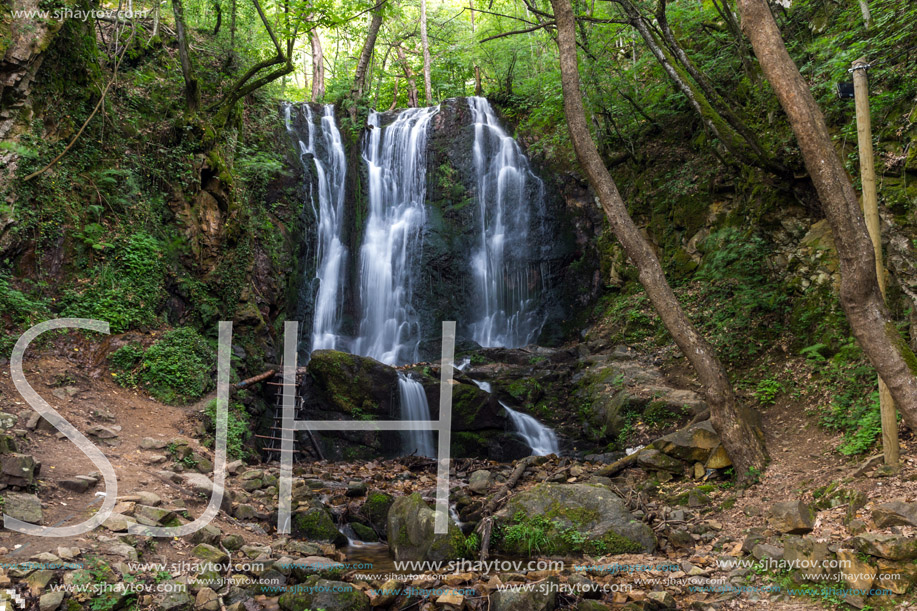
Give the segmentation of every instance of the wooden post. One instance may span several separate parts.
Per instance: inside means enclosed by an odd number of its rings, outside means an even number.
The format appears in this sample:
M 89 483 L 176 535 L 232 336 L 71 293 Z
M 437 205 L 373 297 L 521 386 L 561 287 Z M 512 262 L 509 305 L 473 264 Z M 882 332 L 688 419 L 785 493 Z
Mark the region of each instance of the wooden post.
M 884 299 L 885 293 L 885 274 L 882 251 L 880 223 L 878 211 L 870 112 L 868 96 L 868 84 L 867 71 L 869 66 L 864 57 L 853 62 L 851 70 L 853 77 L 862 189 L 862 206 L 868 231 L 873 244 L 878 282 Z M 898 467 L 900 453 L 895 405 L 883 380 L 879 377 L 878 381 L 880 402 L 883 446 L 885 465 Z

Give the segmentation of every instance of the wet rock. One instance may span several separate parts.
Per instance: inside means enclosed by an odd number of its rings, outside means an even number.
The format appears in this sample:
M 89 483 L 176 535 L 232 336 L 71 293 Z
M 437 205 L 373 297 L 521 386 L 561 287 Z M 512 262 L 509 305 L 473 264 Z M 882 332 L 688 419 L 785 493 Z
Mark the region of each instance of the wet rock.
M 434 533 L 435 512 L 424 502 L 418 492 L 411 495 L 399 497 L 390 507 L 387 520 L 388 544 L 396 560 L 434 561 L 434 562 L 461 558 L 463 551 L 464 535 L 451 518 L 449 519 L 448 534 L 438 535 Z
M 324 541 L 340 546 L 346 545 L 348 538 L 338 530 L 333 519 L 327 509 L 322 506 L 314 506 L 305 510 L 298 510 L 292 513 L 291 517 L 292 531 L 292 537 L 302 538 L 314 541 Z
M 882 528 L 894 526 L 917 526 L 917 503 L 908 503 L 898 500 L 881 504 L 872 510 L 872 516 L 877 527 Z
M 767 519 L 769 526 L 782 533 L 795 534 L 804 534 L 812 531 L 814 527 L 815 512 L 812 507 L 801 501 L 787 501 L 774 504 L 769 511 Z
M 360 515 L 367 519 L 377 532 L 381 533 L 385 533 L 387 528 L 387 519 L 389 510 L 394 501 L 394 497 L 388 494 L 378 491 L 374 491 L 369 493 L 365 501 L 360 509 Z
M 546 534 L 552 553 L 562 554 L 583 551 L 590 553 L 612 554 L 632 552 L 652 553 L 657 542 L 649 526 L 637 520 L 627 509 L 623 501 L 609 489 L 603 486 L 590 484 L 559 484 L 543 483 L 512 496 L 506 506 L 495 515 L 496 522 L 504 527 L 509 527 L 516 523 L 516 516 L 521 515 L 528 519 L 538 518 L 549 522 Z M 497 546 L 505 553 L 526 555 L 530 553 L 523 542 L 507 542 L 505 537 Z M 562 533 L 574 530 L 585 538 L 580 550 Z

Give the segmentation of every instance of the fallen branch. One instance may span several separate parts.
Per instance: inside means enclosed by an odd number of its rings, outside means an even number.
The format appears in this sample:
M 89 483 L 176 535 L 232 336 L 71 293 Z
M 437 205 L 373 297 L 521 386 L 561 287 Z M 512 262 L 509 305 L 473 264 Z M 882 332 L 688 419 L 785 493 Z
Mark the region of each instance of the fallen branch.
M 237 383 L 232 387 L 235 389 L 242 389 L 267 379 L 275 375 L 276 371 L 274 368 L 252 377 L 248 378 Z

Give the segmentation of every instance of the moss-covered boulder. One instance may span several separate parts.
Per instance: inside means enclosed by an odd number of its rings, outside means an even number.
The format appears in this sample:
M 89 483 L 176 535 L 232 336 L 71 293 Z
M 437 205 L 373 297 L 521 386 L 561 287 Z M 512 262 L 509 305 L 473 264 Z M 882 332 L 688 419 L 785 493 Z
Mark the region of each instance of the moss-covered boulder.
M 496 550 L 513 555 L 530 555 L 536 553 L 570 554 L 587 553 L 593 554 L 650 553 L 655 549 L 656 539 L 649 526 L 637 520 L 627 509 L 622 499 L 605 486 L 588 484 L 559 484 L 543 483 L 513 496 L 504 508 L 495 515 L 496 531 L 494 542 Z
M 654 442 L 652 447 L 669 456 L 688 462 L 705 462 L 710 455 L 720 444 L 720 439 L 709 420 L 707 420 L 669 434 Z
M 278 604 L 285 611 L 300 611 L 306 609 L 322 609 L 326 611 L 369 611 L 370 607 L 369 598 L 360 590 L 349 583 L 318 578 L 313 576 L 300 585 L 288 587 L 286 592 L 279 597 Z
M 366 500 L 360 509 L 360 515 L 366 519 L 375 529 L 378 532 L 385 533 L 387 528 L 387 522 L 389 510 L 395 499 L 392 495 L 377 491 L 372 491 L 367 495 Z
M 314 383 L 313 389 L 323 394 L 328 403 L 344 414 L 354 417 L 366 415 L 379 415 L 390 417 L 397 414 L 397 406 L 394 402 L 397 395 L 394 391 L 398 384 L 397 373 L 395 369 L 371 358 L 330 350 L 313 351 L 308 367 L 308 371 Z
M 348 538 L 338 530 L 329 512 L 324 507 L 314 506 L 307 509 L 294 512 L 291 517 L 291 532 L 293 537 L 315 541 L 329 542 L 339 546 L 347 545 Z
M 435 511 L 426 504 L 419 493 L 397 498 L 389 510 L 387 523 L 388 543 L 395 560 L 421 561 L 425 560 L 435 562 L 461 558 L 465 550 L 465 537 L 458 526 L 450 517 L 448 533 L 441 535 L 434 534 Z

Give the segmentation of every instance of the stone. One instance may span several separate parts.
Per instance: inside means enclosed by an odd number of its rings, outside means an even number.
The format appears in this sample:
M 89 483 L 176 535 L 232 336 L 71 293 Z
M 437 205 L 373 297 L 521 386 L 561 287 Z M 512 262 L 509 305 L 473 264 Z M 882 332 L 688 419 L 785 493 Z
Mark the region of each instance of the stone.
M 103 551 L 109 554 L 121 557 L 129 561 L 138 562 L 138 555 L 136 549 L 132 546 L 128 544 L 119 542 L 111 543 L 103 547 Z
M 387 526 L 387 519 L 389 510 L 394 501 L 394 497 L 388 494 L 376 491 L 373 491 L 368 494 L 364 503 L 360 508 L 359 512 L 374 528 L 378 533 L 385 533 Z
M 57 591 L 55 592 L 51 592 L 41 595 L 39 602 L 39 611 L 56 611 L 61 604 L 65 593 L 61 591 Z
M 833 556 L 826 542 L 819 542 L 810 537 L 787 536 L 783 539 L 784 549 L 783 559 L 793 567 L 798 576 L 807 575 L 811 577 L 810 581 L 814 581 L 831 579 L 836 572 L 835 568 L 831 567 Z
M 25 578 L 25 582 L 33 594 L 38 594 L 43 591 L 55 576 L 55 572 L 53 570 L 45 569 L 41 569 L 32 572 Z
M 347 537 L 340 532 L 329 512 L 324 506 L 317 505 L 305 510 L 298 510 L 292 513 L 291 517 L 292 531 L 292 537 L 302 538 L 314 541 L 324 541 L 340 546 L 346 545 L 348 541 Z
M 243 481 L 259 479 L 262 479 L 263 475 L 263 471 L 261 470 L 253 469 L 245 472 L 239 476 L 239 480 Z
M 706 469 L 703 463 L 698 462 L 694 464 L 693 471 L 695 472 L 693 473 L 694 479 L 699 479 L 703 478 L 706 474 Z
M 219 611 L 220 607 L 219 595 L 214 590 L 209 587 L 203 587 L 197 594 L 195 601 L 194 606 L 197 611 Z
M 461 558 L 464 552 L 461 545 L 464 541 L 464 536 L 458 526 L 450 517 L 448 527 L 448 534 L 438 535 L 433 533 L 435 513 L 423 500 L 418 492 L 414 494 L 397 498 L 389 510 L 387 521 L 388 543 L 395 559 L 400 561 L 407 560 L 437 562 Z
M 157 439 L 149 437 L 146 437 L 141 440 L 140 444 L 140 448 L 146 450 L 157 450 L 164 449 L 169 446 L 170 441 L 163 439 Z
M 349 482 L 346 492 L 346 496 L 351 497 L 361 497 L 366 495 L 367 491 L 367 487 L 366 483 L 360 480 L 354 480 Z
M 102 524 L 103 527 L 113 532 L 127 532 L 130 525 L 138 523 L 134 518 L 118 513 L 112 513 Z
M 239 550 L 245 543 L 245 542 L 242 536 L 237 534 L 231 534 L 223 537 L 221 543 L 226 550 L 233 551 Z
M 234 460 L 236 461 L 229 462 L 226 466 L 226 472 L 231 475 L 235 474 L 244 466 L 244 462 L 241 460 Z
M 440 606 L 446 606 L 455 609 L 461 609 L 465 603 L 465 597 L 456 590 L 445 590 L 441 595 L 436 598 L 436 604 Z
M 650 471 L 659 471 L 679 474 L 684 471 L 684 463 L 677 459 L 669 456 L 655 449 L 646 449 L 641 451 L 637 458 L 637 464 L 644 469 Z
M 657 608 L 666 609 L 677 609 L 675 598 L 670 593 L 664 590 L 659 591 L 652 591 L 647 593 L 647 599 L 654 602 Z
M 719 445 L 710 455 L 705 464 L 705 469 L 723 469 L 732 466 L 732 462 L 725 449 L 722 445 Z
M 173 581 L 171 582 L 165 582 L 172 591 L 167 592 L 159 601 L 158 606 L 158 611 L 185 611 L 193 605 L 194 601 L 188 593 L 188 592 L 181 589 L 181 585 Z
M 242 489 L 248 492 L 252 492 L 259 489 L 263 486 L 263 481 L 260 479 L 249 479 L 242 481 L 241 485 Z
M 5 492 L 3 496 L 5 500 L 4 504 L 2 508 L 4 514 L 21 521 L 33 524 L 41 524 L 42 520 L 42 512 L 41 503 L 37 495 L 24 493 L 10 492 Z
M 279 607 L 285 611 L 301 611 L 305 609 L 324 609 L 324 611 L 369 611 L 370 607 L 369 597 L 349 583 L 313 578 L 306 582 L 311 588 L 304 588 L 298 591 L 287 591 L 278 598 Z
M 90 428 L 87 432 L 88 435 L 104 440 L 117 438 L 119 435 L 119 430 L 115 429 L 119 427 L 108 427 L 100 425 L 97 425 Z
M 893 562 L 883 559 L 878 559 L 878 573 L 880 577 L 878 584 L 874 587 L 891 590 L 894 594 L 906 594 L 912 585 L 917 584 L 917 565 L 913 562 Z
M 854 550 L 848 549 L 840 549 L 836 552 L 840 567 L 839 568 L 840 575 L 844 582 L 852 589 L 863 590 L 867 591 L 872 588 L 877 572 L 875 567 L 860 559 L 859 555 Z
M 134 516 L 138 523 L 150 526 L 171 526 L 176 519 L 176 514 L 170 510 L 146 505 L 137 505 L 134 511 Z
M 162 499 L 158 494 L 151 492 L 141 491 L 131 495 L 131 499 L 141 505 L 145 505 L 151 507 L 157 507 L 162 504 Z
M 720 444 L 720 439 L 709 420 L 705 420 L 685 429 L 674 432 L 659 439 L 652 444 L 653 448 L 671 457 L 688 462 L 705 462 L 711 454 Z
M 256 517 L 257 513 L 256 509 L 251 505 L 247 504 L 240 504 L 234 508 L 233 515 L 236 519 L 245 521 L 254 519 Z
M 752 556 L 759 560 L 769 559 L 778 560 L 782 558 L 784 554 L 784 549 L 776 546 L 765 543 L 757 543 L 752 550 Z
M 680 529 L 675 529 L 669 533 L 668 538 L 671 545 L 676 548 L 690 548 L 694 547 L 695 543 L 691 534 L 684 530 Z
M 869 533 L 854 537 L 852 541 L 853 545 L 857 550 L 866 554 L 895 561 L 917 559 L 917 538 L 904 536 Z
M 371 605 L 375 608 L 385 608 L 391 606 L 402 592 L 404 585 L 401 581 L 394 579 L 388 579 L 381 587 L 376 590 L 371 591 L 370 598 Z
M 87 492 L 92 482 L 84 479 L 72 478 L 68 478 L 59 481 L 58 484 L 61 488 L 74 492 L 81 493 Z
M 0 429 L 7 430 L 14 428 L 18 422 L 18 416 L 8 413 L 4 412 L 0 412 Z
M 379 537 L 372 528 L 363 524 L 356 522 L 352 522 L 350 525 L 357 539 L 364 542 L 379 542 Z
M 506 506 L 493 517 L 498 525 L 505 528 L 514 525 L 517 514 L 529 519 L 538 517 L 547 520 L 550 525 L 545 534 L 552 554 L 582 553 L 613 554 L 642 552 L 650 553 L 656 548 L 656 540 L 651 528 L 635 518 L 626 507 L 622 499 L 605 486 L 593 484 L 564 484 L 542 483 L 512 496 Z M 505 538 L 496 545 L 502 552 L 515 555 L 528 555 L 531 551 L 523 541 L 507 542 Z M 581 549 L 576 549 L 564 533 L 572 529 L 585 538 Z M 390 529 L 389 541 L 393 535 Z
M 14 453 L 0 456 L 0 484 L 4 484 L 21 487 L 26 487 L 32 485 L 40 470 L 40 466 L 31 455 Z
M 490 471 L 484 470 L 476 470 L 470 475 L 468 487 L 474 494 L 485 495 L 489 492 L 493 485 L 493 477 Z
M 812 531 L 814 527 L 815 512 L 812 507 L 801 501 L 785 501 L 774 504 L 769 511 L 767 520 L 769 525 L 780 533 L 794 534 L 804 534 Z
M 190 535 L 190 542 L 196 545 L 202 543 L 215 546 L 219 543 L 221 535 L 221 529 L 211 522 L 199 530 Z
M 881 504 L 874 508 L 872 512 L 872 517 L 878 528 L 885 528 L 893 526 L 917 526 L 917 503 L 908 503 L 898 500 Z
M 494 591 L 490 596 L 489 611 L 553 611 L 556 605 L 556 587 L 548 587 L 544 591 L 537 589 L 528 590 L 520 589 L 503 589 Z M 545 583 L 557 585 L 556 577 L 551 577 Z
M 226 563 L 229 559 L 228 554 L 212 545 L 201 543 L 196 546 L 192 551 L 193 556 L 203 561 L 219 565 Z

